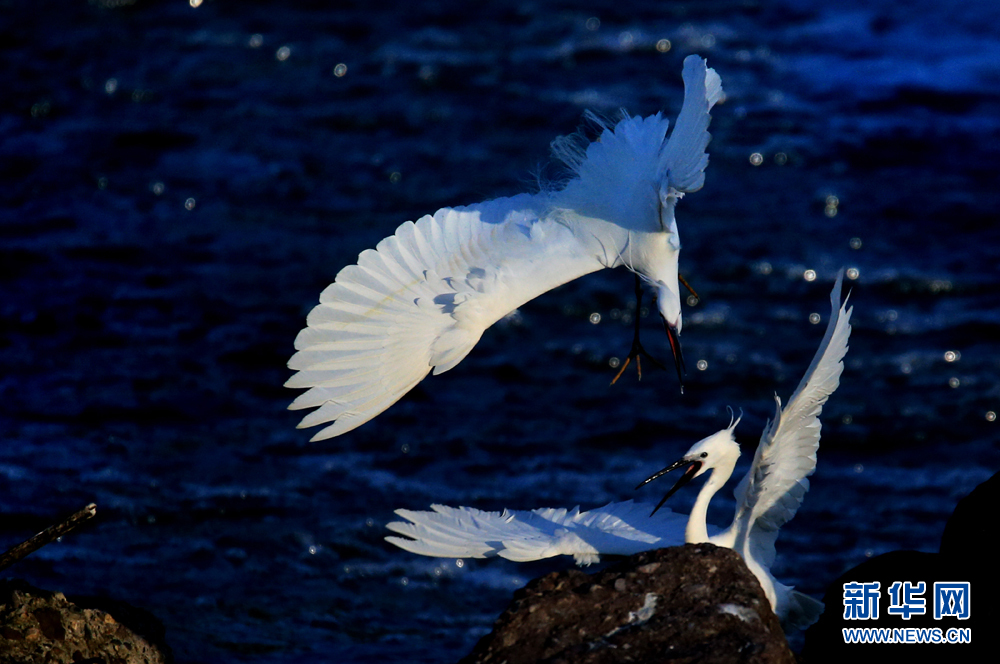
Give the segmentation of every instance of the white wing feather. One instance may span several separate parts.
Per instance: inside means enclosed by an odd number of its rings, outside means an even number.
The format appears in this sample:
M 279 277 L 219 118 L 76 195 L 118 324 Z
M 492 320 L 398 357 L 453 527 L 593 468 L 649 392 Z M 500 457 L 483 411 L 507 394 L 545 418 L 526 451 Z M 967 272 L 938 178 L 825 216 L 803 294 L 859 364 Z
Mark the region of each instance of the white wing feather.
M 847 308 L 847 300 L 841 301 L 842 271 L 831 293 L 831 318 L 819 348 L 802 380 L 784 408 L 777 396 L 775 417 L 765 429 L 750 469 L 736 488 L 737 514 L 733 524 L 746 534 L 746 542 L 755 549 L 753 557 L 768 566 L 774 562 L 774 544 L 778 529 L 795 515 L 809 487 L 807 477 L 815 471 L 821 430 L 820 413 L 828 398 L 838 387 L 851 330 L 850 319 L 853 308 Z
M 542 217 L 547 205 L 544 195 L 522 195 L 462 208 L 446 209 L 400 226 L 394 234 L 360 255 L 358 265 L 346 266 L 324 292 L 295 341 L 296 352 L 288 366 L 298 371 L 285 386 L 308 389 L 291 404 L 290 409 L 319 407 L 301 421 L 300 428 L 336 421 L 319 432 L 312 440 L 334 437 L 362 425 L 397 401 L 433 369 L 435 374 L 449 370 L 463 359 L 490 325 L 531 299 L 566 282 L 604 267 L 592 253 L 585 252 L 567 227 Z
M 712 108 L 723 96 L 721 79 L 714 69 L 708 68 L 704 59 L 696 56 L 688 56 L 684 62 L 683 76 L 685 88 L 684 102 L 669 140 L 663 151 L 661 172 L 666 172 L 668 184 L 680 192 L 691 192 L 699 190 L 704 184 L 704 171 L 708 163 L 707 146 L 711 138 L 708 128 L 711 119 L 709 113 Z
M 410 552 L 426 556 L 480 558 L 498 556 L 517 562 L 539 560 L 562 555 L 573 555 L 578 564 L 597 562 L 600 555 L 627 555 L 663 547 L 682 545 L 687 517 L 662 509 L 650 519 L 651 505 L 626 501 L 587 511 L 546 508 L 524 511 L 488 512 L 466 507 L 455 508 L 432 504 L 432 511 L 396 510 L 396 514 L 408 521 L 387 523 L 387 529 L 406 537 L 385 537 L 388 541 Z

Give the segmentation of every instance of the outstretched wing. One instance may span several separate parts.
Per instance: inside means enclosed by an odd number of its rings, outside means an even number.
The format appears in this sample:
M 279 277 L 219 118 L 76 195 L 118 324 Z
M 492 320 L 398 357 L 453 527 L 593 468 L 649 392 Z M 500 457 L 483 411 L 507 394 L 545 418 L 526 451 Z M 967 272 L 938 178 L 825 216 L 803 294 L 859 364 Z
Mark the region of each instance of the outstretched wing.
M 296 352 L 287 365 L 297 371 L 285 386 L 310 389 L 294 400 L 289 409 L 318 408 L 301 420 L 300 428 L 333 422 L 313 437 L 313 441 L 337 436 L 360 426 L 396 402 L 432 370 L 436 374 L 449 370 L 463 359 L 490 325 L 526 302 L 559 285 L 603 267 L 596 257 L 582 250 L 569 228 L 545 217 L 547 203 L 544 195 L 524 195 L 458 208 L 448 208 L 400 226 L 394 234 L 360 255 L 358 263 L 344 268 L 324 291 L 295 342 Z
M 738 509 L 735 521 L 748 533 L 747 542 L 756 549 L 754 557 L 768 566 L 774 561 L 774 543 L 778 529 L 795 515 L 809 487 L 807 477 L 814 472 L 821 428 L 819 417 L 828 398 L 838 387 L 851 330 L 850 319 L 853 308 L 847 308 L 847 301 L 841 302 L 842 272 L 838 276 L 831 294 L 832 314 L 822 342 L 802 380 L 784 408 L 777 396 L 775 417 L 765 429 L 750 469 L 735 491 Z
M 387 523 L 387 529 L 406 537 L 388 536 L 386 540 L 410 552 L 428 556 L 481 558 L 497 556 L 519 562 L 539 560 L 560 555 L 573 555 L 578 564 L 597 562 L 600 555 L 629 555 L 647 550 L 683 544 L 687 517 L 662 510 L 650 519 L 651 505 L 626 501 L 587 511 L 545 508 L 528 511 L 487 512 L 467 507 L 455 508 L 432 504 L 432 511 L 396 510 L 396 514 L 408 521 Z
M 708 163 L 707 146 L 711 138 L 708 130 L 711 109 L 723 96 L 721 79 L 714 69 L 708 68 L 705 60 L 693 55 L 685 58 L 683 72 L 685 91 L 684 102 L 673 131 L 661 155 L 661 172 L 666 174 L 667 184 L 680 192 L 691 192 L 699 190 L 704 184 L 704 171 Z
M 657 209 L 657 188 L 663 185 L 680 194 L 699 190 L 704 182 L 704 171 L 708 163 L 707 146 L 711 137 L 707 129 L 711 119 L 709 111 L 722 97 L 721 79 L 713 69 L 708 68 L 704 59 L 692 54 L 684 60 L 684 101 L 675 126 L 668 140 L 669 120 L 659 113 L 646 117 L 624 117 L 612 128 L 593 115 L 588 117 L 603 128 L 599 139 L 588 144 L 578 136 L 558 138 L 552 145 L 554 155 L 569 167 L 576 177 L 556 197 L 557 204 L 572 210 L 580 216 L 605 220 L 624 228 L 650 232 L 675 229 L 663 227 Z

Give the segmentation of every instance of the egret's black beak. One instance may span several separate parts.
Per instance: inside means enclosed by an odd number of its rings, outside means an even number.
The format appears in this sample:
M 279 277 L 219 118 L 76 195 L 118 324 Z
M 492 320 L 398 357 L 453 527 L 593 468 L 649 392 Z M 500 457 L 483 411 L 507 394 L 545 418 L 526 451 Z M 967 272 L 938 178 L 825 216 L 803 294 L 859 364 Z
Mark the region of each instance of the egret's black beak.
M 677 331 L 663 318 L 664 328 L 668 337 L 671 350 L 672 351 L 682 394 L 684 390 L 683 379 L 685 368 L 683 356 Z
M 685 458 L 683 458 L 651 476 L 639 484 L 636 488 L 637 489 L 669 472 L 688 464 L 690 464 L 683 474 L 657 505 L 651 513 L 650 516 L 654 515 L 670 497 L 686 484 L 698 473 L 704 463 L 699 460 L 691 461 Z

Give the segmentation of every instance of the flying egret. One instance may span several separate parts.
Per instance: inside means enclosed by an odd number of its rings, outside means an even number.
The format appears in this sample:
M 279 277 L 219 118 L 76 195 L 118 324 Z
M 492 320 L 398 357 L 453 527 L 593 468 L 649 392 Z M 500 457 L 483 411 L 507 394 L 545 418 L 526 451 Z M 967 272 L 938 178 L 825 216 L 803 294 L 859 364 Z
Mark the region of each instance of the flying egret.
M 769 571 L 775 557 L 775 543 L 779 528 L 795 515 L 809 487 L 807 477 L 815 471 L 821 425 L 819 416 L 826 401 L 838 386 L 849 339 L 851 310 L 841 303 L 842 273 L 831 292 L 832 314 L 823 339 L 805 375 L 783 409 L 777 395 L 775 416 L 765 427 L 751 466 L 735 490 L 736 513 L 727 529 L 709 528 L 706 518 L 709 501 L 731 476 L 741 451 L 732 434 L 740 420 L 736 419 L 726 428 L 694 444 L 681 459 L 643 482 L 641 486 L 672 470 L 686 466 L 685 473 L 654 509 L 645 503 L 621 502 L 588 511 L 557 509 L 493 512 L 433 505 L 433 512 L 401 510 L 395 512 L 409 522 L 390 522 L 386 528 L 404 537 L 387 536 L 388 541 L 412 553 L 444 557 L 502 557 L 516 561 L 536 560 L 561 555 L 573 555 L 578 565 L 596 562 L 602 554 L 628 555 L 665 546 L 707 542 L 736 550 L 759 581 L 773 609 L 786 628 L 805 628 L 822 614 L 822 603 L 778 582 Z M 660 509 L 664 501 L 688 481 L 711 470 L 710 476 L 699 493 L 689 516 Z
M 677 336 L 682 328 L 678 268 L 680 244 L 674 213 L 677 200 L 703 186 L 711 107 L 723 96 L 720 77 L 698 56 L 688 56 L 683 67 L 685 96 L 675 128 L 667 139 L 669 121 L 659 113 L 645 118 L 626 116 L 613 127 L 604 125 L 600 138 L 586 146 L 572 139 L 555 140 L 552 151 L 574 174 L 561 190 L 519 195 L 463 207 L 444 208 L 415 222 L 405 222 L 373 250 L 362 251 L 356 265 L 346 266 L 323 292 L 295 341 L 296 352 L 287 365 L 297 372 L 285 384 L 290 388 L 310 388 L 295 399 L 289 409 L 317 408 L 302 419 L 298 428 L 327 424 L 311 440 L 327 439 L 352 430 L 386 410 L 432 371 L 436 375 L 453 368 L 470 352 L 487 328 L 526 302 L 558 286 L 599 269 L 624 265 L 653 288 L 680 376 L 683 367 Z M 630 358 L 644 352 L 636 339 Z

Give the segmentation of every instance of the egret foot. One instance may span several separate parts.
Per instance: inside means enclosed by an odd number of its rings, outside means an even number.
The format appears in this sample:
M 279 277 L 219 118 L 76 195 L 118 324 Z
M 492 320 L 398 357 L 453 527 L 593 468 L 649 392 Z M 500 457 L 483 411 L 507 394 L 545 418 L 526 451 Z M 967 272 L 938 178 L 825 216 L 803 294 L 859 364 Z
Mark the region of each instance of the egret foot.
M 629 354 L 618 372 L 609 385 L 614 385 L 623 374 L 633 358 L 636 362 L 638 379 L 641 380 L 642 371 L 641 368 L 641 356 L 645 356 L 655 367 L 666 370 L 666 367 L 647 352 L 642 345 L 640 341 L 640 328 L 642 292 L 640 278 L 636 274 L 635 279 L 636 309 L 635 318 L 634 336 Z M 654 297 L 654 309 L 655 307 L 655 295 Z

